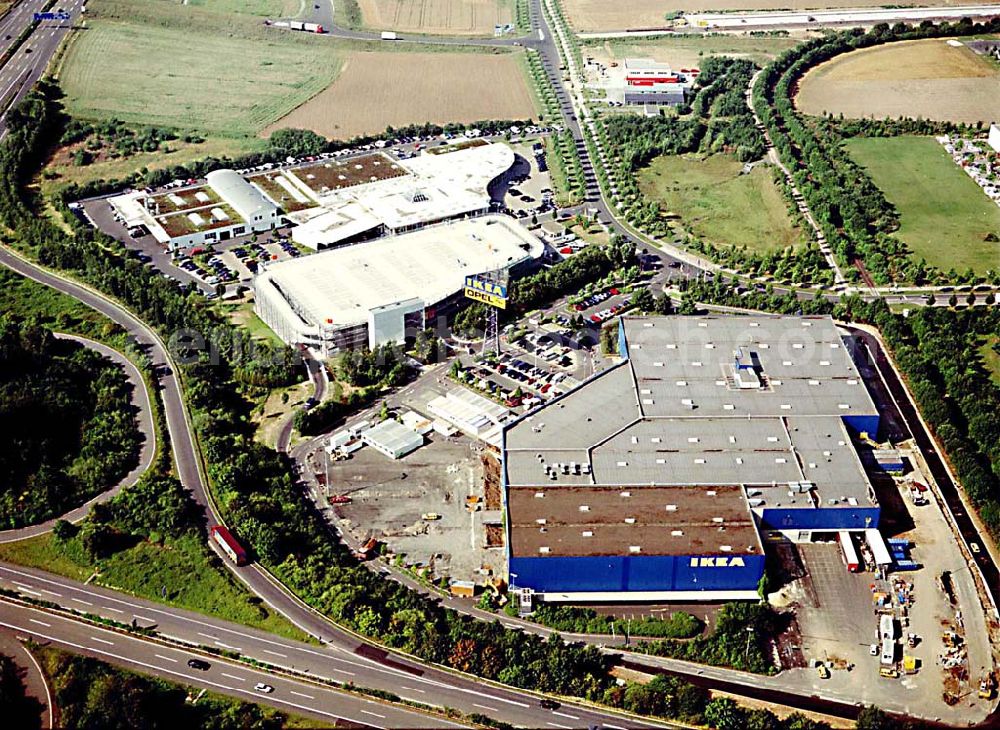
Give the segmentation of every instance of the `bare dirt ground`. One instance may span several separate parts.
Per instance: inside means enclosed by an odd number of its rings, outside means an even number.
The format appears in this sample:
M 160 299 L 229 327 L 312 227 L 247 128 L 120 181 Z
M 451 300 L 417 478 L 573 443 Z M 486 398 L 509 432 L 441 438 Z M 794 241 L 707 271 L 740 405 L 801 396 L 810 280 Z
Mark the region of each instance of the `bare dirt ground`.
M 284 117 L 263 132 L 264 137 L 283 127 L 308 128 L 327 137 L 344 139 L 361 134 L 383 132 L 386 127 L 428 122 L 470 122 L 485 119 L 528 119 L 536 116 L 534 102 L 515 54 L 364 52 L 355 52 L 348 56 L 336 81 L 319 94 Z
M 891 4 L 886 0 L 691 0 L 675 3 L 662 0 L 629 0 L 625 2 L 609 2 L 605 0 L 564 0 L 564 7 L 571 25 L 578 31 L 604 31 L 659 28 L 670 26 L 665 15 L 682 9 L 687 13 L 774 9 L 791 10 L 877 7 Z M 906 5 L 915 6 L 949 6 L 967 4 L 961 0 L 912 0 Z
M 496 24 L 512 23 L 511 5 L 501 0 L 359 0 L 359 6 L 366 26 L 371 28 L 431 34 L 484 34 L 491 35 Z
M 963 45 L 951 45 L 957 41 L 929 40 L 895 43 L 844 54 L 808 72 L 801 82 L 796 104 L 801 111 L 811 114 L 842 114 L 848 117 L 870 117 L 877 118 L 905 116 L 960 122 L 990 121 L 1000 117 L 1000 68 L 990 63 Z

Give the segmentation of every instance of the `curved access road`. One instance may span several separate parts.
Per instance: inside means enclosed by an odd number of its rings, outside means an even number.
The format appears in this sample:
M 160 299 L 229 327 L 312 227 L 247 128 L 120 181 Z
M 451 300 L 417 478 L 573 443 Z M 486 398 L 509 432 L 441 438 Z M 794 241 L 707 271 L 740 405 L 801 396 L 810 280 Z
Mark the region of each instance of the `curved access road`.
M 122 367 L 132 387 L 131 401 L 136 413 L 137 425 L 143 437 L 137 465 L 115 485 L 90 499 L 82 505 L 62 515 L 38 524 L 4 531 L 0 531 L 0 543 L 12 542 L 37 536 L 50 531 L 59 519 L 75 523 L 83 519 L 89 512 L 94 503 L 113 497 L 120 491 L 136 483 L 152 464 L 155 457 L 157 446 L 156 433 L 152 414 L 150 394 L 140 371 L 126 356 L 114 349 L 96 341 L 75 335 L 55 333 L 57 339 L 74 341 L 98 353 Z
M 478 712 L 502 720 L 530 727 L 571 727 L 582 726 L 633 727 L 673 727 L 668 722 L 640 720 L 580 703 L 564 703 L 561 710 L 541 708 L 538 694 L 498 684 L 386 650 L 341 627 L 299 599 L 257 563 L 239 567 L 224 559 L 223 563 L 259 598 L 302 630 L 326 644 L 322 651 L 312 651 L 316 656 L 348 655 L 362 659 L 363 671 L 357 671 L 353 681 L 360 686 L 375 686 L 387 670 L 393 672 L 394 686 L 399 686 L 399 676 L 411 679 L 427 694 L 425 701 L 439 703 L 471 713 Z M 68 295 L 97 310 L 123 327 L 151 359 L 163 397 L 164 409 L 178 475 L 182 483 L 214 522 L 222 523 L 208 490 L 182 395 L 180 383 L 168 349 L 157 334 L 128 310 L 99 292 L 32 263 L 9 248 L 0 246 L 0 263 L 25 276 Z M 17 589 L 80 610 L 78 603 L 97 614 L 97 600 L 137 603 L 141 601 L 115 592 L 37 571 L 4 566 L 4 572 L 14 572 L 19 577 L 12 581 Z M 169 615 L 176 616 L 184 612 L 142 601 L 141 615 L 159 617 L 150 623 L 163 624 Z M 266 662 L 276 637 L 268 637 L 259 655 L 228 641 L 224 643 L 241 647 L 243 653 Z M 209 631 L 185 619 L 180 630 L 200 644 L 198 636 Z M 210 622 L 220 628 L 225 622 L 202 617 L 201 622 Z M 106 617 L 121 620 L 115 606 Z M 482 701 L 489 696 L 494 702 Z

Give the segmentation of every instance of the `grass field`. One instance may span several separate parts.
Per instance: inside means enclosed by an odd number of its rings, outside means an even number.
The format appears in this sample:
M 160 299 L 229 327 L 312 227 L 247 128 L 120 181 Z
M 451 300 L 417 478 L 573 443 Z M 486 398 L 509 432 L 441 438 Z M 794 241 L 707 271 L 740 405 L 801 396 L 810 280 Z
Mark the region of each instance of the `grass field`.
M 1000 386 L 1000 336 L 994 335 L 985 336 L 983 343 L 980 348 L 980 353 L 983 359 L 983 362 L 993 381 Z
M 325 90 L 266 129 L 265 133 L 284 127 L 309 128 L 327 137 L 344 139 L 360 134 L 383 132 L 386 127 L 425 122 L 467 122 L 494 118 L 523 119 L 537 117 L 534 101 L 514 54 L 353 52 L 348 55 L 336 81 Z
M 298 44 L 292 35 L 264 40 L 221 34 L 212 29 L 168 27 L 145 23 L 96 19 L 71 45 L 60 76 L 69 112 L 84 119 L 118 118 L 131 123 L 151 124 L 227 136 L 253 135 L 328 86 L 340 69 L 340 59 L 332 44 Z
M 1000 235 L 1000 207 L 990 201 L 977 184 L 960 169 L 937 141 L 928 137 L 898 137 L 894 138 L 861 138 L 848 140 L 847 149 L 854 160 L 866 168 L 873 180 L 899 212 L 901 226 L 896 235 L 908 245 L 916 258 L 924 258 L 928 263 L 945 271 L 953 267 L 959 272 L 971 267 L 978 272 L 1000 269 L 1000 244 L 985 242 L 984 237 L 991 232 Z
M 782 52 L 798 44 L 800 39 L 788 37 L 755 37 L 735 35 L 717 35 L 702 37 L 665 37 L 648 40 L 635 40 L 613 39 L 584 45 L 582 49 L 584 57 L 592 57 L 606 65 L 610 62 L 632 57 L 643 57 L 670 64 L 673 68 L 697 67 L 706 56 L 723 55 L 748 58 L 762 65 L 772 60 Z
M 79 580 L 87 580 L 95 570 L 101 571 L 94 583 L 159 602 L 201 612 L 296 639 L 306 638 L 302 632 L 262 604 L 220 566 L 210 564 L 220 560 L 195 537 L 169 541 L 162 546 L 143 543 L 119 552 L 95 565 L 61 546 L 51 534 L 17 542 L 0 544 L 0 559 L 21 565 L 38 568 Z
M 879 118 L 905 116 L 957 122 L 987 122 L 1000 118 L 1000 69 L 964 46 L 953 46 L 943 39 L 894 43 L 851 52 L 835 58 L 808 72 L 801 83 L 796 102 L 799 109 L 808 114 L 832 113 L 846 116 Z
M 798 246 L 802 241 L 801 232 L 792 223 L 787 213 L 787 205 L 771 177 L 770 168 L 758 165 L 748 174 L 740 174 L 743 164 L 725 155 L 714 155 L 706 158 L 693 156 L 665 156 L 657 159 L 639 174 L 639 186 L 645 196 L 660 202 L 666 210 L 679 216 L 683 226 L 702 239 L 721 245 L 746 246 L 752 251 L 779 251 L 789 246 Z
M 187 0 L 184 4 L 223 13 L 244 14 L 273 18 L 288 18 L 297 17 L 305 6 L 298 0 Z
M 376 29 L 431 34 L 493 35 L 494 24 L 512 23 L 512 0 L 357 0 L 365 26 Z
M 673 3 L 662 0 L 628 0 L 624 2 L 610 2 L 606 0 L 563 0 L 564 11 L 570 23 L 578 31 L 603 31 L 660 28 L 670 25 L 665 19 L 666 14 L 681 10 L 690 13 L 741 10 L 793 9 L 797 10 L 831 8 L 875 7 L 889 5 L 886 0 L 687 0 Z M 909 6 L 954 5 L 964 5 L 963 0 L 913 0 L 905 4 Z
M 139 170 L 154 170 L 177 165 L 185 165 L 193 161 L 207 157 L 231 157 L 266 148 L 266 142 L 256 137 L 238 138 L 216 137 L 197 144 L 190 144 L 177 140 L 164 143 L 160 151 L 139 153 L 126 158 L 106 159 L 82 167 L 74 165 L 71 156 L 73 148 L 60 148 L 46 165 L 47 177 L 39 179 L 42 192 L 47 194 L 57 188 L 69 183 L 83 184 L 100 179 L 109 180 L 122 179 Z

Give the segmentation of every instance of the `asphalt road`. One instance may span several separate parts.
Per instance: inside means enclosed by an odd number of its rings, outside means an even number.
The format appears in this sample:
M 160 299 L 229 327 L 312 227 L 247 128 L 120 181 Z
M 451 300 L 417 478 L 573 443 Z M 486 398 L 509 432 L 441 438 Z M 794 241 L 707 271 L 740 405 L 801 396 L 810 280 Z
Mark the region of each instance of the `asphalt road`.
M 0 139 L 6 134 L 6 112 L 23 97 L 43 74 L 51 58 L 79 15 L 86 0 L 70 0 L 61 8 L 73 16 L 72 21 L 41 21 L 28 38 L 0 70 Z M 22 0 L 0 23 L 0 36 L 3 40 L 0 48 L 7 49 L 14 43 L 27 24 L 33 22 L 33 14 L 41 9 L 45 0 Z
M 0 563 L 0 585 L 34 599 L 55 602 L 62 606 L 125 623 L 135 622 L 142 628 L 154 628 L 158 634 L 186 643 L 239 652 L 243 655 L 277 666 L 340 682 L 351 682 L 358 686 L 385 690 L 410 700 L 483 714 L 524 727 L 674 727 L 669 724 L 635 720 L 567 702 L 556 710 L 541 709 L 537 695 L 468 679 L 463 676 L 421 665 L 401 657 L 388 656 L 384 651 L 357 641 L 322 646 L 291 640 L 187 610 L 173 608 L 97 586 L 23 567 Z M 0 617 L 7 608 L 0 601 Z
M 364 727 L 384 728 L 393 727 L 431 728 L 464 726 L 433 714 L 407 710 L 399 706 L 368 699 L 312 681 L 276 675 L 233 661 L 148 640 L 122 632 L 109 630 L 50 612 L 0 600 L 0 629 L 45 645 L 49 645 L 184 685 L 188 685 L 270 706 L 285 712 L 303 715 L 329 723 L 347 722 Z M 186 664 L 192 659 L 201 659 L 210 665 L 208 670 L 193 669 Z M 254 688 L 259 683 L 274 687 L 271 693 L 258 692 Z
M 77 336 L 57 333 L 56 338 L 75 341 L 97 352 L 121 366 L 132 386 L 132 404 L 136 411 L 136 421 L 143 438 L 137 465 L 119 482 L 111 488 L 89 500 L 81 506 L 62 515 L 38 524 L 22 528 L 0 531 L 0 543 L 17 541 L 43 534 L 51 530 L 56 521 L 61 518 L 75 523 L 86 516 L 95 502 L 104 500 L 114 496 L 122 489 L 135 484 L 152 463 L 156 453 L 156 435 L 152 417 L 149 394 L 145 382 L 136 366 L 122 354 L 112 348 L 89 339 Z

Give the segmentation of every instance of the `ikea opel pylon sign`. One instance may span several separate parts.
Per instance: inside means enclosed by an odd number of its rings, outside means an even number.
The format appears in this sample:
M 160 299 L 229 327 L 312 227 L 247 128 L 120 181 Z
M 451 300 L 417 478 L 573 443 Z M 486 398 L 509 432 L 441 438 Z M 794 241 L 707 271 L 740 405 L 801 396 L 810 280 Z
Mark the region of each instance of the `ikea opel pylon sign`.
M 484 303 L 497 308 L 505 309 L 507 301 L 507 287 L 502 284 L 490 281 L 478 276 L 466 276 L 464 293 L 467 298 Z

